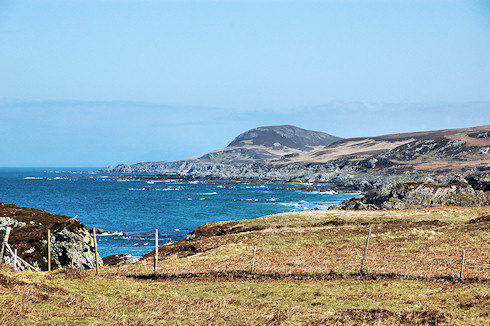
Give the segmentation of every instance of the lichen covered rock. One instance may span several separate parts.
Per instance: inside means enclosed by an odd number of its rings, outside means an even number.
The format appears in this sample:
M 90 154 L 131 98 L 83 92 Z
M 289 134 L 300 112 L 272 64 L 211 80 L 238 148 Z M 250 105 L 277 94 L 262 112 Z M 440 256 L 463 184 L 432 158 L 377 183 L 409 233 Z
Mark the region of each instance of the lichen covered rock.
M 48 228 L 51 232 L 51 265 L 53 269 L 71 266 L 83 269 L 95 268 L 95 255 L 94 242 L 88 229 L 76 219 L 71 217 L 59 215 L 51 214 L 44 211 L 32 208 L 21 207 L 11 204 L 0 203 L 0 229 L 10 226 L 12 230 L 10 234 L 9 243 L 12 249 L 17 249 L 19 256 L 30 264 L 43 270 L 47 270 L 47 234 Z M 102 259 L 99 258 L 99 264 L 102 264 Z

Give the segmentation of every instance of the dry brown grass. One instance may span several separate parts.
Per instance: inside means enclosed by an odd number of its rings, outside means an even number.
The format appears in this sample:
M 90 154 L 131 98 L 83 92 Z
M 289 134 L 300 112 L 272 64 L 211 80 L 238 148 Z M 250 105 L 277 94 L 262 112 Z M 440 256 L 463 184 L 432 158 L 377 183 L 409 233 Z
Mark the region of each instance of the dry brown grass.
M 268 216 L 255 220 L 240 221 L 226 235 L 214 236 L 188 241 L 198 253 L 183 255 L 167 246 L 161 248 L 160 277 L 152 278 L 153 259 L 146 259 L 136 264 L 116 267 L 103 267 L 98 278 L 93 271 L 68 269 L 51 272 L 17 272 L 0 265 L 0 324 L 11 325 L 26 324 L 199 325 L 489 325 L 490 232 L 488 220 L 483 219 L 478 223 L 467 223 L 472 219 L 490 214 L 490 207 L 472 208 L 452 208 L 375 212 L 346 212 L 338 211 L 293 213 Z M 369 274 L 362 277 L 355 273 L 359 269 L 368 223 L 374 225 L 366 266 Z M 466 281 L 458 282 L 460 251 L 466 248 Z M 257 245 L 256 274 L 249 275 L 252 248 Z M 210 232 L 226 222 L 206 226 Z
M 490 280 L 490 231 L 489 222 L 475 223 L 468 223 L 469 220 L 490 213 L 490 207 L 472 208 L 461 208 L 457 207 L 441 209 L 433 208 L 418 210 L 386 211 L 382 212 L 364 211 L 314 211 L 273 215 L 254 220 L 241 221 L 234 224 L 229 234 L 195 239 L 191 241 L 186 241 L 161 248 L 160 257 L 167 260 L 165 267 L 166 272 L 176 274 L 188 272 L 194 273 L 239 270 L 249 270 L 253 247 L 257 246 L 256 272 L 303 273 L 330 271 L 351 273 L 359 270 L 369 223 L 373 228 L 366 264 L 367 270 L 373 273 L 395 274 L 418 277 L 458 276 L 462 249 L 466 250 L 465 276 Z M 208 229 L 217 229 L 226 223 L 214 223 L 208 225 Z M 176 258 L 180 255 L 187 255 L 197 253 L 186 258 Z M 170 252 L 178 255 L 166 256 Z M 236 234 L 233 230 L 240 230 Z

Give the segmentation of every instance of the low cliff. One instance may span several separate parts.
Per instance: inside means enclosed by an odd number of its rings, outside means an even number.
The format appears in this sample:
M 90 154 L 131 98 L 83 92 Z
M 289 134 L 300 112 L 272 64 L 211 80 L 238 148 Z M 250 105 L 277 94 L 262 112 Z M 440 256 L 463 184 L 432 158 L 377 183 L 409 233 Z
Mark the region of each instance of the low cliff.
M 392 185 L 387 185 L 377 190 L 370 191 L 362 198 L 356 198 L 345 200 L 339 208 L 347 210 L 378 210 L 419 208 L 441 206 L 464 206 L 466 207 L 490 205 L 490 173 L 479 173 L 457 178 L 448 183 L 434 182 L 405 182 Z
M 80 221 L 72 217 L 51 214 L 44 211 L 32 208 L 20 207 L 13 204 L 8 204 L 0 203 L 0 230 L 5 230 L 7 226 L 12 228 L 8 242 L 12 249 L 17 249 L 19 256 L 30 264 L 43 270 L 47 270 L 47 230 L 51 229 L 51 244 L 52 268 L 60 268 L 72 266 L 83 269 L 95 268 L 95 256 L 94 243 L 89 231 Z M 102 259 L 99 259 L 99 264 L 102 264 Z M 9 261 L 9 256 L 5 258 Z

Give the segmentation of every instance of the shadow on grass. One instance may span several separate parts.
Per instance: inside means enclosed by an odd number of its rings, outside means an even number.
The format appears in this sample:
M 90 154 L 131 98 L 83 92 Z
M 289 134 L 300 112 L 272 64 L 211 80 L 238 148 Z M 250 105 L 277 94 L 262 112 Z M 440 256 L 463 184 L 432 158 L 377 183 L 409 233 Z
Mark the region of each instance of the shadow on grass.
M 170 274 L 163 273 L 159 274 L 127 274 L 126 277 L 142 280 L 150 280 L 159 281 L 172 280 L 191 279 L 214 280 L 288 280 L 332 280 L 347 279 L 370 280 L 413 280 L 429 282 L 458 283 L 472 283 L 490 284 L 490 279 L 486 278 L 471 277 L 461 280 L 457 277 L 451 276 L 419 276 L 403 275 L 392 273 L 360 273 L 356 272 L 350 273 L 337 273 L 333 271 L 326 273 L 278 273 L 274 272 L 264 273 L 253 273 L 243 270 L 234 270 L 230 271 L 223 271 L 200 273 L 192 273 Z

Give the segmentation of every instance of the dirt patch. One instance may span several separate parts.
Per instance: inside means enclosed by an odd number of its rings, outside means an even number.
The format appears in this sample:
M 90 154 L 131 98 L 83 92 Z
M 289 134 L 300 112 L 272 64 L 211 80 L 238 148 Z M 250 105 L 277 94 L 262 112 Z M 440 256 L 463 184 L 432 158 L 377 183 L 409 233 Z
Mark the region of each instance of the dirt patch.
M 446 321 L 448 316 L 443 312 L 431 310 L 427 311 L 413 311 L 407 312 L 401 315 L 400 320 L 401 322 L 410 324 L 411 325 L 437 325 Z
M 490 215 L 485 215 L 487 216 L 483 216 L 473 219 L 472 219 L 466 223 L 472 224 L 481 223 L 490 223 Z
M 55 272 L 62 275 L 67 279 L 72 279 L 70 278 L 77 279 L 85 279 L 87 276 L 87 274 L 85 270 L 80 270 L 82 269 L 72 267 L 68 267 L 68 268 L 61 269 Z
M 490 306 L 490 295 L 486 294 L 488 295 L 477 295 L 470 299 L 466 301 L 460 303 L 460 308 L 471 308 L 476 306 L 480 306 L 485 307 Z
M 431 226 L 435 225 L 438 226 L 447 225 L 450 223 L 444 222 L 440 222 L 442 221 L 435 219 L 437 220 L 428 221 L 430 220 L 425 220 L 416 222 L 417 225 L 426 225 Z
M 321 222 L 321 226 L 340 226 L 345 224 L 347 223 L 343 220 L 339 219 L 336 219 L 332 220 L 326 221 L 322 223 Z
M 490 284 L 490 279 L 486 279 L 475 277 L 471 278 L 467 278 L 462 281 L 459 278 L 450 276 L 436 276 L 430 277 L 403 275 L 391 273 L 381 274 L 383 273 L 337 273 L 333 271 L 322 273 L 280 273 L 276 272 L 260 273 L 251 273 L 246 270 L 231 270 L 229 271 L 206 272 L 198 273 L 160 274 L 156 275 L 152 274 L 129 274 L 125 277 L 143 280 L 150 280 L 159 281 L 189 279 L 214 280 L 224 280 L 228 281 L 237 280 L 256 280 L 260 281 L 275 280 L 295 280 L 299 281 L 312 280 L 326 280 L 349 279 L 356 279 L 368 281 L 393 280 L 415 280 L 419 281 L 443 283 Z
M 371 324 L 397 315 L 395 313 L 385 309 L 347 309 L 340 311 L 336 312 L 330 321 L 334 323 L 347 324 L 345 323 L 364 324 L 366 323 Z
M 28 283 L 21 281 L 17 280 L 17 279 L 6 276 L 7 275 L 0 274 L 0 285 L 6 288 L 11 288 L 15 286 L 23 286 L 28 284 Z
M 335 313 L 333 317 L 329 318 L 331 323 L 340 324 L 352 324 L 357 325 L 374 324 L 378 324 L 389 319 L 393 320 L 393 322 L 397 321 L 400 323 L 414 325 L 437 325 L 447 321 L 448 317 L 445 313 L 433 310 L 423 311 L 395 312 L 385 309 L 346 309 Z

